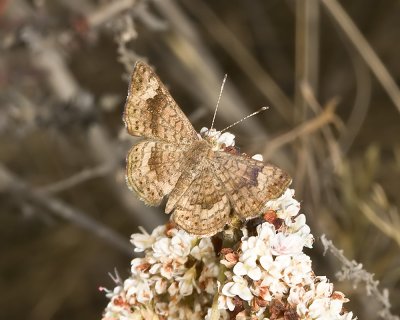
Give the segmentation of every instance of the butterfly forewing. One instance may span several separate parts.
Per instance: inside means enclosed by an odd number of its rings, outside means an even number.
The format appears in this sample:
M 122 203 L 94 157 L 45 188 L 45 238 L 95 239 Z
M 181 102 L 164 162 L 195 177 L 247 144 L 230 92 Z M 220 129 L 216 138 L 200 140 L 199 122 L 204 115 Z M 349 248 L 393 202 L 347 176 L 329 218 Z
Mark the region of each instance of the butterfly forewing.
M 244 218 L 250 218 L 258 215 L 267 201 L 277 198 L 282 195 L 291 182 L 291 178 L 287 173 L 275 166 L 258 161 L 242 155 L 233 155 L 229 153 L 221 152 L 216 152 L 215 156 L 211 164 L 218 178 L 221 182 L 235 212 Z
M 183 144 L 189 144 L 193 141 L 199 139 L 196 132 L 187 118 L 178 106 L 158 77 L 148 65 L 140 61 L 136 63 L 130 82 L 128 95 L 125 107 L 123 119 L 129 134 L 169 142 Z

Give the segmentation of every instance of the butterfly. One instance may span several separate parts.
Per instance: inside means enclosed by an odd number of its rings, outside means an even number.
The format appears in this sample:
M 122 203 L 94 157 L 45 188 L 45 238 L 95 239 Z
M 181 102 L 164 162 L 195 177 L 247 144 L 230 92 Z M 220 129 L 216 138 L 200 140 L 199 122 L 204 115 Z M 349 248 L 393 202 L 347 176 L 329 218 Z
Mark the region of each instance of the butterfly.
M 168 196 L 165 213 L 172 213 L 171 219 L 180 228 L 193 235 L 202 236 L 210 236 L 222 231 L 234 215 L 242 219 L 249 219 L 259 215 L 268 200 L 279 198 L 291 183 L 291 177 L 278 167 L 255 160 L 245 155 L 230 150 L 217 142 L 218 134 L 212 134 L 208 131 L 198 134 L 156 74 L 146 63 L 139 61 L 135 65 L 131 78 L 123 119 L 129 135 L 145 138 L 132 147 L 126 158 L 126 181 L 129 188 L 134 191 L 145 204 L 152 206 L 160 205 L 164 197 Z

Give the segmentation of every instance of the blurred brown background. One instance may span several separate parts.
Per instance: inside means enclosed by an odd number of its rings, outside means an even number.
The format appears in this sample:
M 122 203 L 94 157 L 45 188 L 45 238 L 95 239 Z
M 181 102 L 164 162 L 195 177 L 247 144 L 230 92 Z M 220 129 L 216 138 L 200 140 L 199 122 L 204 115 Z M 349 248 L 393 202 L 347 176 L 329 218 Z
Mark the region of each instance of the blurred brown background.
M 265 158 L 285 169 L 293 176 L 295 189 L 316 239 L 315 249 L 311 251 L 317 274 L 328 276 L 352 301 L 345 306 L 362 319 L 377 319 L 381 307 L 376 296 L 368 297 L 363 283 L 353 288 L 354 281 L 337 282 L 334 275 L 342 266 L 331 254 L 323 256 L 318 236 L 326 234 L 347 257 L 358 261 L 381 282 L 379 289 L 388 288 L 393 314 L 400 314 L 400 222 L 398 209 L 400 202 L 400 116 L 400 61 L 399 57 L 400 5 L 399 1 L 274 0 L 230 1 L 170 0 L 147 1 L 131 0 L 0 0 L 0 186 L 1 282 L 0 319 L 99 319 L 107 301 L 98 286 L 114 287 L 107 273 L 116 269 L 126 278 L 133 253 L 128 238 L 141 225 L 149 231 L 167 219 L 161 208 L 148 208 L 130 193 L 124 183 L 124 156 L 136 139 L 126 136 L 121 119 L 129 75 L 136 59 L 144 59 L 154 67 L 197 130 L 210 124 L 224 72 L 228 77 L 215 126 L 220 129 L 265 105 L 271 106 L 269 110 L 233 128 L 237 143 L 246 154 L 263 153 Z

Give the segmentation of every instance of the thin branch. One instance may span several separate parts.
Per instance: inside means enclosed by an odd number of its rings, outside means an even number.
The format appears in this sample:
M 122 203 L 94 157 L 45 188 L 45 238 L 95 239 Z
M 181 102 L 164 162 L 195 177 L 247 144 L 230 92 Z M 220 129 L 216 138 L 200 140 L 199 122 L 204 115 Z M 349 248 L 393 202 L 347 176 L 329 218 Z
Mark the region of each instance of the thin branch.
M 98 222 L 90 217 L 82 211 L 69 205 L 58 199 L 41 193 L 36 191 L 30 187 L 21 179 L 0 164 L 0 191 L 8 191 L 34 202 L 48 209 L 49 211 L 58 216 L 73 223 L 82 229 L 86 230 L 109 243 L 122 252 L 132 256 L 133 252 L 132 248 L 128 241 L 104 225 Z
M 339 168 L 342 161 L 341 153 L 333 133 L 330 127 L 326 126 L 322 128 L 322 133 L 327 143 L 331 158 L 331 163 L 333 164 L 333 168 L 335 169 Z M 319 114 L 323 109 L 317 100 L 314 93 L 308 84 L 309 83 L 305 83 L 305 82 L 301 84 L 302 93 L 308 105 L 315 114 Z M 343 125 L 338 117 L 335 117 L 335 124 L 339 129 L 343 129 Z M 335 98 L 331 103 L 338 103 Z M 325 161 L 325 159 L 322 160 Z
M 336 257 L 342 265 L 342 270 L 336 274 L 340 281 L 347 279 L 353 281 L 354 285 L 358 285 L 360 283 L 364 283 L 366 288 L 367 295 L 372 296 L 382 305 L 382 309 L 377 313 L 381 318 L 387 320 L 399 320 L 400 318 L 394 315 L 390 312 L 391 305 L 389 299 L 389 294 L 387 289 L 385 289 L 381 292 L 378 287 L 380 281 L 374 280 L 373 275 L 362 268 L 362 265 L 353 260 L 351 261 L 346 258 L 342 250 L 337 249 L 331 241 L 327 239 L 325 235 L 322 235 L 320 239 L 324 248 L 324 255 L 328 251 Z
M 36 189 L 36 191 L 44 195 L 49 195 L 53 194 L 58 193 L 67 189 L 69 189 L 77 185 L 85 182 L 88 180 L 103 176 L 107 174 L 112 170 L 112 166 L 108 164 L 104 164 L 93 168 L 85 169 L 65 179 L 49 185 L 42 187 Z

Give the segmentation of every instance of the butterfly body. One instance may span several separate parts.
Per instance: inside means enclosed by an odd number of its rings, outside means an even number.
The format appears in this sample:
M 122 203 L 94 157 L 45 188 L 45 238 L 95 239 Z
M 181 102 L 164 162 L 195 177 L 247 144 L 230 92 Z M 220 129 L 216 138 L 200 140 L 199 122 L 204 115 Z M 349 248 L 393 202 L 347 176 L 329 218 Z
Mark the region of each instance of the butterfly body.
M 220 134 L 213 129 L 197 133 L 164 86 L 149 66 L 142 62 L 137 62 L 133 73 L 124 113 L 124 121 L 130 135 L 146 138 L 132 147 L 127 156 L 127 165 L 126 178 L 128 186 L 148 205 L 158 206 L 164 197 L 168 196 L 165 212 L 172 213 L 172 219 L 181 228 L 192 234 L 203 236 L 209 236 L 221 231 L 229 221 L 231 215 L 235 214 L 244 219 L 259 215 L 267 201 L 279 197 L 291 182 L 290 176 L 279 168 L 231 151 L 226 152 L 226 146 L 219 142 Z

